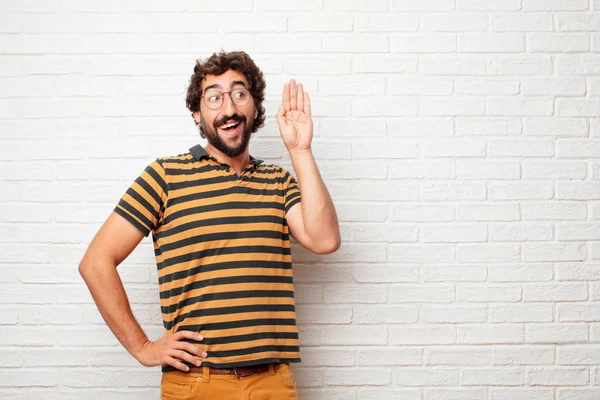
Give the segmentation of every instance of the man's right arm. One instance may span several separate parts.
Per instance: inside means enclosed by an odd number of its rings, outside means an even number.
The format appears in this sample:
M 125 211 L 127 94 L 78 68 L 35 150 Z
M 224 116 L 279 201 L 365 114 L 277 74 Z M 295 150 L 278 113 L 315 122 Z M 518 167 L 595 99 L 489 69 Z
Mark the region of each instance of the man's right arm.
M 202 340 L 202 336 L 197 333 L 188 331 L 181 331 L 173 335 L 166 335 L 155 341 L 150 341 L 135 318 L 131 310 L 129 302 L 116 267 L 135 249 L 145 235 L 124 218 L 115 213 L 111 213 L 92 241 L 79 265 L 79 271 L 87 285 L 96 304 L 102 316 L 109 327 L 127 351 L 131 354 L 144 366 L 170 365 L 178 369 L 186 371 L 188 367 L 180 361 L 184 360 L 194 365 L 200 365 L 199 361 L 195 356 L 206 357 L 199 347 L 183 341 L 182 339 Z

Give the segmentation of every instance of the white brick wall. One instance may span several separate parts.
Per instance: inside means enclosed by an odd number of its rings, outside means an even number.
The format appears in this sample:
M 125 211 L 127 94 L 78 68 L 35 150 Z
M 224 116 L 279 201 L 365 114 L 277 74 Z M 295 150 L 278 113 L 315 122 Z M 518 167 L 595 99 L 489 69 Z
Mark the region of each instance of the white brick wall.
M 319 257 L 294 245 L 296 291 L 304 362 L 295 369 L 303 399 L 526 400 L 599 400 L 600 392 L 600 0 L 266 0 L 176 1 L 2 0 L 0 10 L 0 398 L 8 400 L 101 399 L 158 399 L 159 370 L 140 367 L 121 347 L 104 324 L 78 274 L 77 265 L 88 243 L 129 183 L 153 158 L 184 152 L 200 139 L 185 107 L 184 95 L 195 58 L 223 49 L 248 51 L 263 69 L 267 80 L 267 126 L 253 138 L 252 154 L 291 167 L 273 122 L 283 82 L 292 77 L 304 82 L 314 101 L 315 129 L 314 151 L 339 213 L 344 246 L 335 254 Z M 162 334 L 154 260 L 148 239 L 120 268 L 136 316 L 152 338 Z

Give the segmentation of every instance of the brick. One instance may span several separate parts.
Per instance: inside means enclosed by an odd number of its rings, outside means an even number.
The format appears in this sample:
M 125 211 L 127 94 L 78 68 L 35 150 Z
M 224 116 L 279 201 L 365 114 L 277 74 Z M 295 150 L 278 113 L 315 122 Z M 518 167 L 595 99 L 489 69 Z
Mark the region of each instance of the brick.
M 454 160 L 412 160 L 408 161 L 392 161 L 389 166 L 388 172 L 390 177 L 393 179 L 454 179 L 456 176 L 456 166 Z
M 353 55 L 352 67 L 354 72 L 361 73 L 392 73 L 396 74 L 405 73 L 413 73 L 417 71 L 417 57 L 390 55 L 372 54 L 374 55 Z
M 585 81 L 580 78 L 552 78 L 530 79 L 523 79 L 523 96 L 584 96 L 586 91 Z
M 392 285 L 390 288 L 390 302 L 395 303 L 412 303 L 416 302 L 421 303 L 433 303 L 437 302 L 442 303 L 448 303 L 453 301 L 455 297 L 453 286 L 445 285 Z
M 600 150 L 600 140 L 586 139 L 558 139 L 556 143 L 557 152 L 557 156 L 563 158 L 584 158 L 595 157 Z
M 554 400 L 554 391 L 551 389 L 523 388 L 491 388 L 489 392 L 489 400 L 503 400 L 507 399 L 516 400 Z
M 440 346 L 428 346 L 425 350 L 424 360 L 425 364 L 430 365 L 466 366 L 475 366 L 473 365 L 483 366 L 491 364 L 492 355 L 492 351 L 490 347 L 449 346 L 444 347 Z
M 442 243 L 465 242 L 480 242 L 487 241 L 488 238 L 487 227 L 476 224 L 461 223 L 463 224 L 425 224 L 421 225 L 421 240 L 426 243 Z
M 330 323 L 347 324 L 351 322 L 352 318 L 352 308 L 345 306 L 340 307 L 336 306 L 310 305 L 304 305 L 296 307 L 297 317 L 298 324 L 323 324 Z
M 539 264 L 504 265 L 495 265 L 489 268 L 488 279 L 492 282 L 529 282 L 548 281 L 552 280 L 553 272 L 552 265 L 541 263 Z
M 485 186 L 481 183 L 441 183 L 421 182 L 421 199 L 427 201 L 443 201 L 462 200 L 466 201 L 481 200 L 485 199 Z
M 459 370 L 455 368 L 426 368 L 402 367 L 394 369 L 393 376 L 394 383 L 401 386 L 417 386 L 421 387 L 426 386 L 454 386 L 458 385 L 459 379 Z
M 487 368 L 481 368 L 473 369 L 465 368 L 460 371 L 460 385 L 491 385 L 514 386 L 522 385 L 524 381 L 522 369 L 510 368 L 503 368 L 501 369 L 497 367 L 493 369 Z
M 355 365 L 359 357 L 356 351 L 348 351 L 347 349 L 329 348 L 320 347 L 314 348 L 307 347 L 302 349 L 302 354 L 303 358 L 302 365 L 308 367 L 335 366 L 345 366 L 350 367 Z
M 507 285 L 505 286 L 470 286 L 461 285 L 456 288 L 456 300 L 459 302 L 517 302 L 521 300 L 521 291 L 520 287 Z
M 389 385 L 391 379 L 389 370 L 384 369 L 364 368 L 336 368 L 335 370 L 331 369 L 324 369 L 324 380 L 332 385 L 347 386 L 360 386 L 364 385 L 381 386 Z
M 354 53 L 358 52 L 363 53 L 383 53 L 388 52 L 389 46 L 389 40 L 387 35 L 367 33 L 343 33 L 339 34 L 331 34 L 323 37 L 323 51 L 327 53 Z
M 353 115 L 357 117 L 382 117 L 391 116 L 395 117 L 402 116 L 413 116 L 417 115 L 417 111 L 418 103 L 405 97 L 397 96 L 379 96 L 377 97 L 363 97 L 353 99 L 352 104 Z
M 452 79 L 442 78 L 430 78 L 424 79 L 400 77 L 390 77 L 386 79 L 386 93 L 392 95 L 451 95 L 454 89 L 454 85 Z
M 526 346 L 522 345 L 516 346 L 504 345 L 502 346 L 494 346 L 492 351 L 493 363 L 495 365 L 550 365 L 554 364 L 555 356 L 555 346 L 548 346 L 540 345 L 534 346 Z
M 454 261 L 455 255 L 454 245 L 438 244 L 429 244 L 425 245 L 421 244 L 414 245 L 408 244 L 393 244 L 389 246 L 389 261 L 394 262 L 410 263 L 415 262 L 433 262 L 438 263 L 442 262 L 449 263 Z
M 301 3 L 295 3 L 281 2 L 274 0 L 257 0 L 255 6 L 257 11 L 321 11 L 323 8 L 323 0 L 309 0 L 305 2 Z M 229 11 L 228 9 L 218 10 L 219 11 Z M 251 4 L 253 2 L 248 2 Z
M 519 11 L 521 3 L 519 0 L 509 0 L 501 2 L 500 3 L 492 0 L 457 0 L 456 5 L 456 9 L 459 11 Z
M 552 14 L 548 13 L 499 13 L 501 14 L 491 15 L 490 22 L 490 30 L 493 32 L 549 32 L 553 30 L 553 21 Z
M 377 265 L 372 266 L 355 266 L 353 269 L 353 277 L 357 282 L 366 283 L 384 283 L 407 282 L 418 282 L 418 278 L 419 270 L 418 266 L 404 265 L 391 266 Z
M 441 388 L 439 389 L 431 389 L 425 388 L 423 400 L 486 400 L 487 396 L 487 389 L 470 388 L 448 389 Z
M 460 262 L 514 262 L 519 261 L 520 251 L 519 245 L 513 244 L 473 244 L 459 243 L 456 247 L 456 260 Z
M 523 261 L 533 261 L 537 262 L 542 261 L 580 261 L 585 259 L 586 249 L 584 244 L 574 243 L 573 244 L 567 243 L 526 243 L 522 246 L 523 250 Z
M 584 162 L 574 161 L 546 160 L 523 160 L 522 165 L 522 179 L 562 179 L 566 180 L 575 179 L 582 180 L 587 177 L 587 166 Z
M 464 53 L 519 53 L 525 51 L 525 39 L 524 35 L 516 33 L 467 33 L 467 34 L 458 34 L 458 51 Z
M 584 13 L 556 13 L 557 31 L 595 31 L 600 24 L 600 15 Z
M 556 104 L 557 116 L 576 117 L 595 117 L 600 115 L 600 101 L 584 99 L 585 100 L 579 99 L 556 99 Z
M 554 188 L 550 182 L 542 181 L 526 181 L 511 183 L 497 182 L 488 182 L 489 198 L 493 200 L 515 200 L 519 199 L 526 200 L 547 200 L 553 197 Z
M 479 15 L 472 13 L 452 13 L 454 14 L 438 15 L 425 15 L 423 19 L 424 30 L 434 32 L 480 32 L 488 30 L 488 22 L 484 15 Z M 465 5 L 465 9 L 469 7 L 469 5 Z
M 324 294 L 323 302 L 327 303 L 383 303 L 387 302 L 387 291 L 379 285 L 355 284 L 334 284 L 328 285 L 328 289 Z
M 527 35 L 526 42 L 527 51 L 533 53 L 539 52 L 544 53 L 565 53 L 588 52 L 590 49 L 590 40 L 589 35 L 557 33 L 547 33 L 537 34 L 532 33 Z
M 549 322 L 553 321 L 553 308 L 552 304 L 518 305 L 514 304 L 498 306 L 494 305 L 489 307 L 489 322 Z
M 558 321 L 565 322 L 600 322 L 600 304 L 596 303 L 572 304 L 564 303 L 557 305 Z
M 524 204 L 522 206 L 522 216 L 523 220 L 555 220 L 559 215 L 561 220 L 586 220 L 587 210 L 585 205 L 577 202 L 557 201 L 551 204 L 545 203 L 535 202 Z
M 523 11 L 587 11 L 589 8 L 588 0 L 523 0 Z
M 557 189 L 556 198 L 560 200 L 600 200 L 600 182 L 576 182 L 558 181 L 556 185 Z
M 396 326 L 389 329 L 390 333 L 389 340 L 391 344 L 398 345 L 420 345 L 443 344 L 451 344 L 456 342 L 456 330 L 454 326 L 442 324 L 433 324 L 421 325 L 413 324 L 409 326 Z
M 492 79 L 488 78 L 484 79 L 472 78 L 459 78 L 455 80 L 455 93 L 465 95 L 517 95 L 520 91 L 520 82 L 513 79 Z M 485 121 L 491 125 L 492 123 Z
M 457 205 L 456 214 L 456 219 L 459 221 L 513 221 L 519 219 L 519 212 L 516 205 L 506 204 L 481 204 L 474 203 L 470 204 L 461 204 Z
M 556 56 L 556 68 L 557 72 L 560 76 L 567 75 L 582 75 L 587 76 L 600 74 L 600 56 L 592 55 L 570 55 L 567 57 Z
M 358 349 L 356 356 L 356 361 L 358 366 L 387 366 L 410 365 L 421 365 L 423 356 L 423 349 L 416 347 L 394 347 L 388 346 L 384 348 L 372 347 L 369 349 Z
M 523 133 L 525 135 L 538 136 L 559 136 L 582 137 L 588 135 L 590 127 L 589 121 L 580 119 L 566 118 L 554 118 L 525 118 Z M 557 156 L 562 158 L 561 154 L 562 150 L 559 146 L 557 149 Z M 558 139 L 560 143 L 563 139 Z
M 419 68 L 425 75 L 439 75 L 462 76 L 473 76 L 486 75 L 486 60 L 475 55 L 463 56 L 449 56 L 442 54 L 434 56 L 421 55 L 420 59 Z
M 497 56 L 489 57 L 487 62 L 488 74 L 493 75 L 551 75 L 553 71 L 553 66 L 552 59 L 548 56 L 541 56 L 526 55 L 522 56 Z M 513 103 L 516 99 L 512 99 Z
M 452 265 L 447 266 L 425 266 L 421 267 L 421 271 L 422 281 L 427 282 L 471 282 L 486 281 L 487 273 L 485 266 L 475 265 L 462 265 L 458 266 Z
M 525 341 L 529 343 L 545 343 L 549 344 L 562 343 L 572 343 L 589 341 L 588 328 L 586 324 L 569 324 L 565 323 L 557 324 L 551 324 L 547 323 L 537 324 L 532 324 L 525 325 Z
M 594 366 L 600 364 L 600 346 L 596 344 L 569 344 L 565 345 L 557 346 L 557 365 L 587 365 Z
M 471 306 L 467 307 L 447 306 L 423 306 L 422 321 L 425 323 L 461 323 L 465 322 L 469 323 L 480 322 L 485 322 L 487 319 L 487 309 L 484 307 Z
M 461 180 L 482 179 L 519 179 L 521 170 L 519 162 L 503 161 L 493 161 L 457 160 L 456 164 L 457 168 L 457 178 Z
M 597 399 L 600 395 L 600 390 L 595 388 L 589 389 L 580 389 L 564 389 L 558 391 L 558 400 L 593 400 Z
M 456 98 L 457 99 L 422 99 L 420 103 L 420 112 L 427 116 L 454 116 L 458 115 L 467 116 L 481 116 L 485 115 L 485 101 L 481 100 L 476 100 Z
M 554 236 L 553 233 L 553 226 L 549 224 L 531 223 L 515 223 L 511 224 L 489 224 L 489 237 L 491 242 L 506 242 L 543 241 L 552 240 Z
M 417 242 L 418 238 L 418 231 L 416 225 L 393 225 L 371 224 L 369 225 L 362 224 L 352 226 L 352 240 L 356 242 Z
M 553 105 L 550 100 L 542 99 L 536 99 L 528 98 L 526 99 L 510 99 L 512 100 L 497 99 L 491 100 L 487 102 L 487 114 L 494 116 L 547 116 L 552 115 L 553 109 Z M 515 147 L 516 149 L 521 147 Z
M 362 14 L 358 13 L 354 15 L 354 31 L 359 32 L 415 32 L 419 30 L 419 17 L 415 15 L 407 15 L 400 13 L 388 13 L 383 14 L 375 13 L 368 13 Z
M 524 333 L 522 324 L 505 323 L 501 324 L 462 324 L 457 326 L 457 343 L 462 344 L 475 344 L 522 343 L 524 338 Z
M 398 204 L 393 206 L 393 220 L 396 221 L 406 222 L 411 221 L 428 221 L 432 222 L 439 221 L 450 221 L 454 220 L 454 207 L 447 205 L 437 205 L 429 204 L 425 205 L 421 204 Z
M 456 35 L 451 33 L 428 33 L 426 34 L 414 34 L 392 35 L 390 37 L 390 49 L 392 53 L 451 53 L 456 52 L 457 46 Z
M 577 281 L 600 280 L 600 265 L 589 263 L 556 263 L 556 278 L 560 281 Z
M 325 0 L 325 11 L 346 11 L 369 12 L 387 11 L 388 7 L 387 0 L 377 0 L 370 2 L 366 3 L 362 1 L 358 0 L 353 0 L 349 1 L 345 0 Z

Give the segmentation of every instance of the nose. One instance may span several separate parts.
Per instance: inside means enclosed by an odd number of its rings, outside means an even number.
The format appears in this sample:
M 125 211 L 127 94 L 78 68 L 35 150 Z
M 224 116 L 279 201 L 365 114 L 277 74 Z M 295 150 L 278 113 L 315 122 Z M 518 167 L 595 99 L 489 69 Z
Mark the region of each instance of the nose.
M 231 93 L 225 93 L 223 97 L 223 105 L 222 103 L 221 111 L 226 115 L 232 115 L 235 107 L 232 100 L 231 95 Z

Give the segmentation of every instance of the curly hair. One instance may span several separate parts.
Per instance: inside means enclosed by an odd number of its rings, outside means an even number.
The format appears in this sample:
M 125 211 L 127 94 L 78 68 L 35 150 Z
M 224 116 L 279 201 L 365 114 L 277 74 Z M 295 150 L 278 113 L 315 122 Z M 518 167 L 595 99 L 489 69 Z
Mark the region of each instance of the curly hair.
M 215 53 L 204 61 L 200 59 L 196 61 L 193 74 L 190 79 L 190 83 L 187 90 L 186 101 L 187 108 L 193 113 L 200 110 L 200 103 L 202 95 L 202 90 L 201 81 L 208 75 L 220 75 L 226 72 L 230 69 L 242 73 L 248 81 L 249 85 L 249 90 L 254 100 L 257 112 L 252 129 L 252 133 L 256 132 L 258 129 L 264 125 L 265 117 L 265 109 L 262 105 L 264 98 L 264 93 L 266 85 L 263 74 L 248 54 L 242 51 L 226 52 L 222 51 L 218 53 Z

